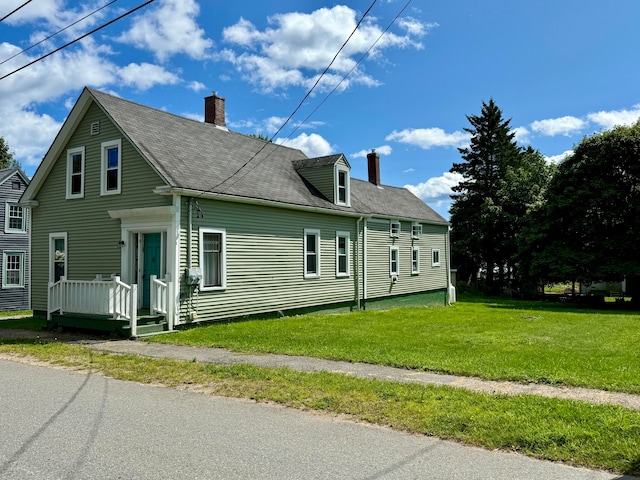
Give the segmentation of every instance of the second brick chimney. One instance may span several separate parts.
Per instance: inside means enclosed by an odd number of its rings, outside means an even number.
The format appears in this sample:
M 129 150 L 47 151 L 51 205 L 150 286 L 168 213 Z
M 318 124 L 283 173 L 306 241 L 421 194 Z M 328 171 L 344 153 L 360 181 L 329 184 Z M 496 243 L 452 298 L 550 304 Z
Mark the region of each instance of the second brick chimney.
M 368 166 L 368 181 L 375 185 L 380 185 L 380 155 L 374 151 L 376 150 L 372 148 L 372 151 L 367 154 Z
M 217 125 L 222 127 L 226 127 L 225 108 L 225 99 L 218 96 L 215 92 L 213 95 L 205 98 L 205 113 L 204 117 L 205 122 Z

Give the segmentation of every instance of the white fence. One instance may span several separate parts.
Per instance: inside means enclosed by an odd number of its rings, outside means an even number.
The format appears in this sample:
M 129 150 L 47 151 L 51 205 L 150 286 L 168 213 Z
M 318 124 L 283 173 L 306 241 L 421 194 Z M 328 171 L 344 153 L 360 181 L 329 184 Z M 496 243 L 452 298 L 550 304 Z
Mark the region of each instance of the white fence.
M 172 297 L 170 293 L 172 290 L 172 283 L 169 276 L 168 273 L 164 280 L 158 279 L 156 275 L 151 275 L 150 280 L 150 313 L 155 314 L 165 315 L 169 323 L 168 328 L 173 329 L 172 320 L 173 302 L 171 301 Z

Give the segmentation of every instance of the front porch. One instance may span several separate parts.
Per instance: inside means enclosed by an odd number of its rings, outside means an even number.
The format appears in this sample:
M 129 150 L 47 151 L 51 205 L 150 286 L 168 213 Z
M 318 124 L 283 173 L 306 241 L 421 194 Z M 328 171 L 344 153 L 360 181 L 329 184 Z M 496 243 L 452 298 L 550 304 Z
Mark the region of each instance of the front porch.
M 47 328 L 51 330 L 65 327 L 116 333 L 126 338 L 133 338 L 173 330 L 174 324 L 173 320 L 172 283 L 169 278 L 161 279 L 151 275 L 149 289 L 149 308 L 138 309 L 138 284 L 129 285 L 121 281 L 120 277 L 114 275 L 107 281 L 98 276 L 93 280 L 88 281 L 76 280 L 69 280 L 64 277 L 48 286 Z

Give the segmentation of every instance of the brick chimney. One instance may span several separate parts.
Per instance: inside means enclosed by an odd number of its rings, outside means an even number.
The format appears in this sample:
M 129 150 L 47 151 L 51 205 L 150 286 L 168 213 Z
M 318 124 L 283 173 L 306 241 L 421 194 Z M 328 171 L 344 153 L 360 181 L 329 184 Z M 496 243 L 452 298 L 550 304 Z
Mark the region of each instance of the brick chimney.
M 374 151 L 376 150 L 372 148 L 372 151 L 367 154 L 368 166 L 368 181 L 375 185 L 380 185 L 380 155 Z
M 222 127 L 226 127 L 225 108 L 225 99 L 220 97 L 214 92 L 213 95 L 205 98 L 205 122 L 214 124 Z

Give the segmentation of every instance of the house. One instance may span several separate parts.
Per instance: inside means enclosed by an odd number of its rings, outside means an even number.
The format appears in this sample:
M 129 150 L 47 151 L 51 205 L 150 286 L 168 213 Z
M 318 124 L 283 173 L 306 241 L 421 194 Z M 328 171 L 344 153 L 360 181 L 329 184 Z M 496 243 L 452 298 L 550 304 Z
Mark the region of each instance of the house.
M 19 168 L 0 169 L 0 200 L 3 204 L 0 208 L 0 223 L 3 227 L 0 239 L 2 278 L 0 293 L 0 311 L 16 311 L 29 309 L 29 229 L 27 211 L 18 203 L 28 184 L 29 180 Z
M 113 323 L 125 322 L 125 334 L 142 335 L 150 315 L 167 330 L 189 322 L 234 318 L 258 314 L 339 307 L 344 309 L 371 308 L 377 303 L 418 293 L 426 302 L 444 304 L 450 300 L 448 222 L 407 190 L 380 184 L 380 156 L 374 152 L 368 154 L 369 182 L 351 178 L 349 161 L 341 154 L 309 159 L 301 151 L 230 131 L 225 126 L 225 100 L 215 95 L 205 98 L 205 122 L 194 121 L 85 87 L 36 172 L 20 203 L 32 211 L 32 304 L 34 311 L 47 313 L 49 326 L 95 326 L 107 316 Z

